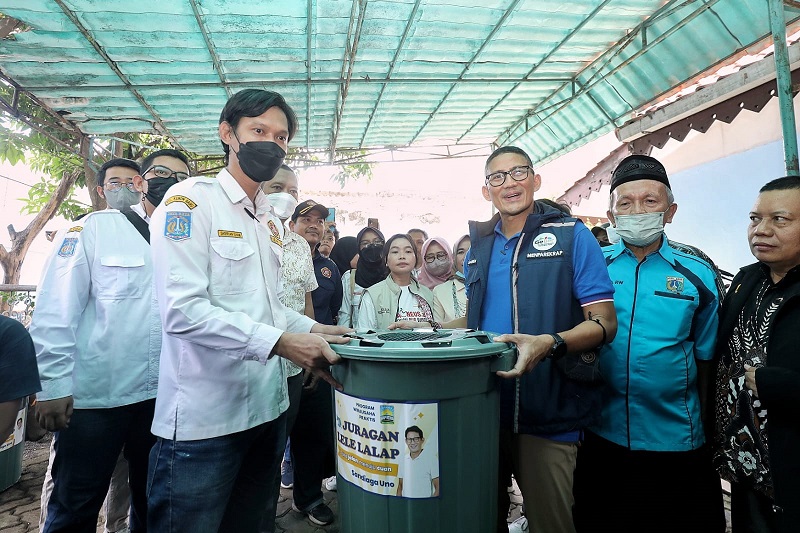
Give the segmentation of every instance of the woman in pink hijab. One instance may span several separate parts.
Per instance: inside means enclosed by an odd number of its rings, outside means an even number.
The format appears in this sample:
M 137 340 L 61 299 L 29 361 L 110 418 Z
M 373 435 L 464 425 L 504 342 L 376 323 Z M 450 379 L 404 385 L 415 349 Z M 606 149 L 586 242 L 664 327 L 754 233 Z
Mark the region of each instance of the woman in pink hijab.
M 453 276 L 453 263 L 452 252 L 450 246 L 446 240 L 440 237 L 431 237 L 423 243 L 421 253 L 423 260 L 419 276 L 419 283 L 432 290 L 438 285 L 447 281 Z

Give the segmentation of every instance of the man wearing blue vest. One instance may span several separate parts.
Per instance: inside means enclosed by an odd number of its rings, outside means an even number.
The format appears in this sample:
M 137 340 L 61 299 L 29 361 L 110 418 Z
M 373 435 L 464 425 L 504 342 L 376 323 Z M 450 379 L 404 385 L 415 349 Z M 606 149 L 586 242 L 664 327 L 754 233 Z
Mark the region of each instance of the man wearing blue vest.
M 507 486 L 512 472 L 521 490 L 530 531 L 545 533 L 573 533 L 573 474 L 582 430 L 598 419 L 600 398 L 598 384 L 569 378 L 564 363 L 615 338 L 617 324 L 613 301 L 613 288 L 597 241 L 581 221 L 533 200 L 542 178 L 534 172 L 529 156 L 519 148 L 508 146 L 495 150 L 486 161 L 483 197 L 493 204 L 498 213 L 488 222 L 470 222 L 471 247 L 464 265 L 468 299 L 467 326 L 502 334 L 497 341 L 517 343 L 520 356 L 511 372 L 501 372 L 501 412 L 500 458 L 497 533 L 509 531 L 506 521 L 509 504 Z
M 667 532 L 680 531 L 725 532 L 725 522 L 720 481 L 712 466 L 710 449 L 705 437 L 714 429 L 702 419 L 712 377 L 712 365 L 717 333 L 721 279 L 715 265 L 698 249 L 668 240 L 663 233 L 665 223 L 671 223 L 677 209 L 664 166 L 652 157 L 634 154 L 622 160 L 613 173 L 608 216 L 621 240 L 602 249 L 615 290 L 614 299 L 620 325 L 615 339 L 600 352 L 600 368 L 605 381 L 603 388 L 602 417 L 591 425 L 579 453 L 575 487 L 575 518 L 578 531 L 597 531 L 600 527 L 618 532 Z

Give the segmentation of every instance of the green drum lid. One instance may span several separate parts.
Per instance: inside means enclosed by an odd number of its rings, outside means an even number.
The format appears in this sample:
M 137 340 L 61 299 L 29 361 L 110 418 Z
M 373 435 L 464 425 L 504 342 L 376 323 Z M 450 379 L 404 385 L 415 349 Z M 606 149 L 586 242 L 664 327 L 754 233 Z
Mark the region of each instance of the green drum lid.
M 494 342 L 495 333 L 465 329 L 435 329 L 426 328 L 410 330 L 387 330 L 351 333 L 349 344 L 332 344 L 331 348 L 344 359 L 400 362 L 419 361 L 433 361 L 467 359 L 495 356 L 507 352 L 515 352 L 511 343 L 500 343 Z

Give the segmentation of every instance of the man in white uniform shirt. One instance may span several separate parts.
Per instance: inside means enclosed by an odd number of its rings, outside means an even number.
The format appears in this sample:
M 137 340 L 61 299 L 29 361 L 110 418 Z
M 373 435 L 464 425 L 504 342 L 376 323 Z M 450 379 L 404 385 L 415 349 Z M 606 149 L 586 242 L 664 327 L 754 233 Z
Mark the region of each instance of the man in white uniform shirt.
M 121 450 L 128 461 L 131 498 L 130 529 L 134 532 L 146 531 L 146 484 L 149 452 L 155 440 L 150 431 L 156 394 L 161 337 L 160 319 L 152 288 L 152 265 L 149 244 L 124 211 L 146 227 L 146 223 L 128 209 L 141 197 L 132 182 L 140 171 L 133 161 L 115 159 L 103 165 L 98 173 L 98 186 L 102 187 L 110 209 L 92 213 L 67 231 L 47 264 L 40 283 L 30 332 L 34 341 L 43 388 L 36 409 L 40 425 L 56 433 L 52 469 L 54 485 L 43 530 L 48 533 L 59 531 L 95 532 L 99 511 L 108 490 L 111 477 Z
M 289 405 L 285 370 L 278 354 L 338 386 L 328 368 L 339 359 L 326 341 L 346 343 L 348 339 L 332 336 L 349 330 L 335 326 L 324 326 L 284 306 L 279 299 L 279 274 L 282 252 L 282 231 L 260 184 L 273 178 L 283 162 L 289 141 L 298 128 L 294 112 L 278 93 L 256 89 L 240 91 L 230 98 L 220 116 L 219 132 L 228 165 L 215 178 L 194 178 L 173 186 L 151 220 L 155 283 L 164 331 L 156 410 L 152 429 L 158 440 L 151 453 L 148 492 L 149 527 L 153 531 L 198 533 L 224 531 L 245 533 L 258 531 L 262 518 L 269 529 L 279 491 L 279 467 L 286 440 L 284 412 Z

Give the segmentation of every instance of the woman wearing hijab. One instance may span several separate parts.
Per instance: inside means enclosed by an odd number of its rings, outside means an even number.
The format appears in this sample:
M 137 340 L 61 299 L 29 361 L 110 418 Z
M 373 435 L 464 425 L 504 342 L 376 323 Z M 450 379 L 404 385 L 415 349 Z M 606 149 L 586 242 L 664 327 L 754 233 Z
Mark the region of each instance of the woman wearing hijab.
M 338 325 L 353 327 L 355 320 L 355 315 L 359 307 L 364 290 L 385 279 L 388 273 L 384 259 L 383 250 L 385 239 L 380 230 L 370 227 L 365 227 L 357 234 L 356 241 L 358 248 L 358 260 L 355 268 L 348 271 L 342 276 L 343 292 L 343 299 L 338 318 Z
M 434 321 L 432 307 L 433 295 L 430 289 L 418 283 L 411 274 L 417 262 L 417 250 L 411 237 L 406 234 L 396 234 L 387 241 L 383 251 L 389 274 L 384 280 L 371 286 L 364 291 L 358 310 L 356 325 L 357 329 L 385 329 L 394 322 L 407 322 L 422 323 L 426 326 L 439 327 Z
M 340 273 L 343 277 L 345 273 L 354 268 L 358 257 L 358 242 L 356 237 L 350 236 L 345 236 L 336 241 L 330 253 L 329 258 L 334 261 L 339 269 Z
M 434 297 L 433 308 L 435 322 L 444 323 L 449 322 L 466 315 L 466 298 L 465 281 L 463 271 L 463 266 L 466 253 L 469 249 L 471 244 L 469 235 L 464 235 L 454 244 L 452 257 L 455 272 L 451 279 L 436 286 L 433 290 Z
M 446 240 L 440 237 L 431 237 L 423 243 L 421 250 L 423 260 L 418 279 L 419 283 L 432 291 L 437 286 L 449 280 L 453 274 L 453 259 L 449 244 Z

